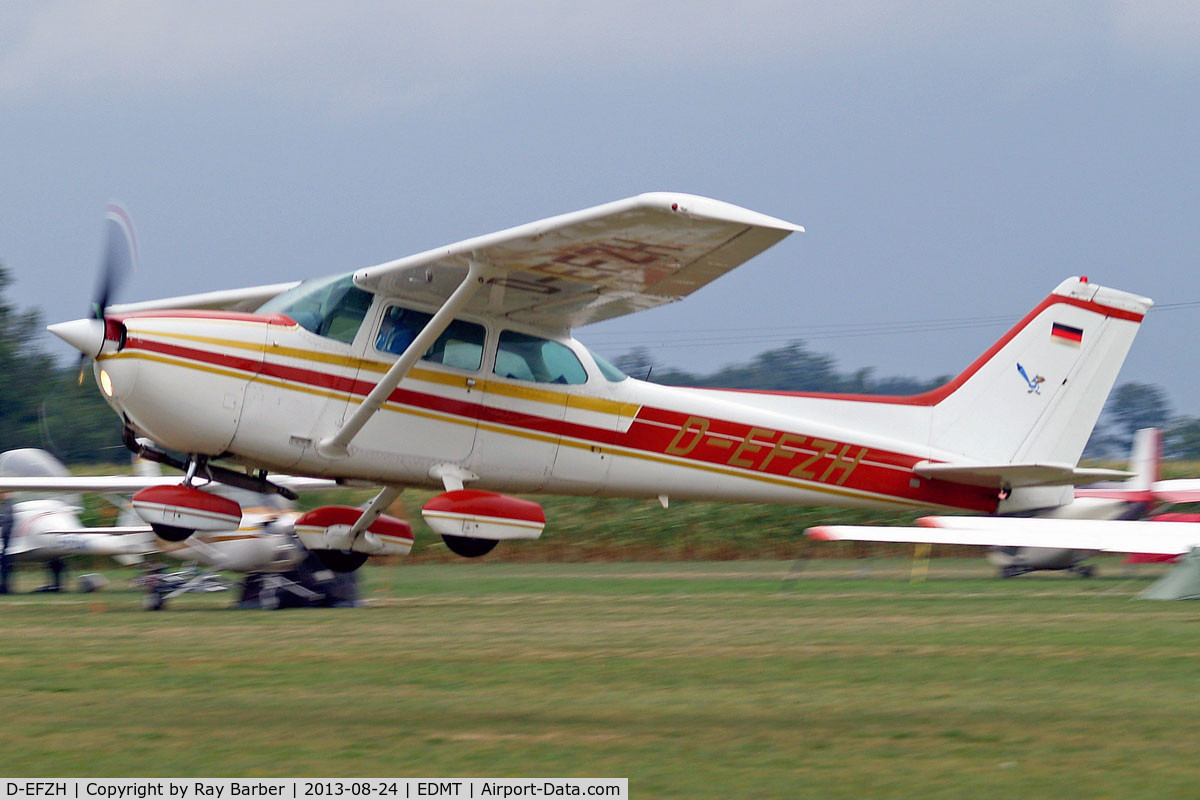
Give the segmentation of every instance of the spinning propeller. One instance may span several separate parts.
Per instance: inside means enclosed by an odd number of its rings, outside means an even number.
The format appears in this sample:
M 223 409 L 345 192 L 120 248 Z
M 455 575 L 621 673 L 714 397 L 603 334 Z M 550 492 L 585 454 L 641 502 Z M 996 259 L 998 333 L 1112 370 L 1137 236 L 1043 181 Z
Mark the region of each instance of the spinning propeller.
M 105 245 L 99 278 L 90 311 L 95 318 L 103 319 L 105 310 L 116 291 L 132 270 L 137 258 L 137 244 L 131 219 L 127 211 L 118 202 L 112 202 L 106 207 L 105 218 Z
M 131 218 L 123 206 L 114 201 L 106 207 L 104 224 L 105 230 L 105 241 L 97 284 L 90 307 L 87 320 L 83 321 L 88 327 L 88 334 L 94 339 L 98 328 L 98 342 L 95 355 L 103 346 L 104 338 L 105 312 L 116 292 L 133 269 L 137 259 L 138 252 L 136 239 Z M 79 363 L 79 383 L 82 384 L 87 354 L 82 348 Z M 51 330 L 60 326 L 51 326 Z

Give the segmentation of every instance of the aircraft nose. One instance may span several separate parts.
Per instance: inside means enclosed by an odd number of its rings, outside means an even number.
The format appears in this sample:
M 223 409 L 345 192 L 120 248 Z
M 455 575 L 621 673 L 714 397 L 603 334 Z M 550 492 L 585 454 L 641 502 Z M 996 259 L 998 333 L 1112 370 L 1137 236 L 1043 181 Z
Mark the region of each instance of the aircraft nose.
M 83 318 L 66 322 L 58 323 L 48 326 L 47 330 L 88 356 L 95 356 L 100 353 L 105 341 L 105 324 L 103 320 L 91 318 Z

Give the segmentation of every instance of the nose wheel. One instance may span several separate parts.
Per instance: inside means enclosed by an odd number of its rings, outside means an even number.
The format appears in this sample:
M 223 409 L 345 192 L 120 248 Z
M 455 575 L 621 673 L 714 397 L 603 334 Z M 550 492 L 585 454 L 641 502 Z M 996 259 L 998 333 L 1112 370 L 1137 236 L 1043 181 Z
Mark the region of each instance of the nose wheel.
M 191 529 L 157 523 L 151 523 L 150 527 L 158 537 L 166 541 L 174 543 L 182 542 L 189 538 L 195 531 Z

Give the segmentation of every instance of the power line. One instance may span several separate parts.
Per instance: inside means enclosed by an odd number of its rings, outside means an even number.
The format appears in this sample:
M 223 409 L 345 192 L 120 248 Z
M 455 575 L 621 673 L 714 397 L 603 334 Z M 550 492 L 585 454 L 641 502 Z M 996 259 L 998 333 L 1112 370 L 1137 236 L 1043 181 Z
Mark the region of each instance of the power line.
M 962 317 L 889 322 L 817 323 L 801 326 L 768 326 L 756 327 L 667 329 L 654 331 L 613 331 L 588 338 L 588 345 L 599 348 L 612 347 L 652 346 L 656 348 L 681 348 L 709 346 L 715 344 L 762 344 L 787 343 L 797 340 L 841 339 L 888 335 L 952 331 L 1010 326 L 1020 319 L 1019 314 L 982 317 Z M 1199 300 L 1160 304 L 1154 308 L 1156 312 L 1200 309 Z

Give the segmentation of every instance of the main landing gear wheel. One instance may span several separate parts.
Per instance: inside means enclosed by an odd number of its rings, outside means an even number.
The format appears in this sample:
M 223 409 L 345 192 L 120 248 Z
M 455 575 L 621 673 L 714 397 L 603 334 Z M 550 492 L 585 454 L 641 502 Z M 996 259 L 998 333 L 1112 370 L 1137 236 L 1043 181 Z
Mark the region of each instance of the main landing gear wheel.
M 342 573 L 353 572 L 362 566 L 368 558 L 368 554 L 352 551 L 345 551 L 322 549 L 315 549 L 311 551 L 315 554 L 325 567 L 335 572 Z
M 442 538 L 448 548 L 457 555 L 467 558 L 474 558 L 483 556 L 492 551 L 498 543 L 499 540 L 449 535 L 443 534 Z
M 194 532 L 193 530 L 184 528 L 156 523 L 152 523 L 151 527 L 157 536 L 162 539 L 172 543 L 182 542 L 189 538 Z

